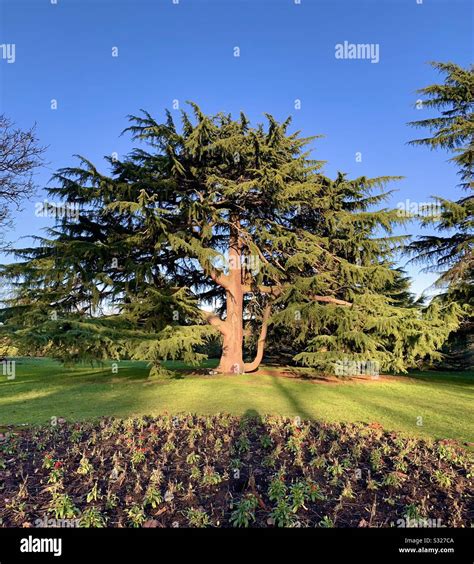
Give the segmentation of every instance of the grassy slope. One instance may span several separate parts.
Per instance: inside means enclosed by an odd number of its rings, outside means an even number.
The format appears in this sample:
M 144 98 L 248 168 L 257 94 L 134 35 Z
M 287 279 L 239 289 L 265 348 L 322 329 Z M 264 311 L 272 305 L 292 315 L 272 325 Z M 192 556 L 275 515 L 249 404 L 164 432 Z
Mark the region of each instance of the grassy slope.
M 474 436 L 472 417 L 473 407 L 474 374 L 423 373 L 396 380 L 331 384 L 284 378 L 268 374 L 225 376 L 194 375 L 176 372 L 176 377 L 147 378 L 148 372 L 145 363 L 121 362 L 119 374 L 112 374 L 110 367 L 96 368 L 85 367 L 65 368 L 52 360 L 17 360 L 15 380 L 9 381 L 3 376 L 0 381 L 0 424 L 39 423 L 47 422 L 53 416 L 77 420 L 107 415 L 124 417 L 145 414 L 156 415 L 165 411 L 172 413 L 188 411 L 206 414 L 221 412 L 240 414 L 253 410 L 261 414 L 270 413 L 335 421 L 353 421 L 378 422 L 387 428 L 432 438 L 453 438 L 464 441 L 472 441 Z M 417 426 L 417 417 L 422 417 L 423 426 Z M 173 368 L 183 367 L 178 363 L 173 363 Z

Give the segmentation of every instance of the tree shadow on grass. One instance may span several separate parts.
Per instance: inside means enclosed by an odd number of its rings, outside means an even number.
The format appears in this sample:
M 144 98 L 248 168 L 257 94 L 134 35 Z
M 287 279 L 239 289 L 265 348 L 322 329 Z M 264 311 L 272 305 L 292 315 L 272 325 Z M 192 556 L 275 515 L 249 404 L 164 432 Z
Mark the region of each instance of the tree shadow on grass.
M 262 417 L 258 411 L 252 408 L 248 408 L 241 417 L 242 420 L 247 420 L 254 421 L 257 423 L 261 423 L 262 421 Z
M 452 387 L 461 387 L 465 388 L 474 387 L 474 371 L 458 372 L 443 372 L 429 371 L 419 372 L 413 371 L 406 374 L 406 378 L 410 378 L 422 383 L 434 383 Z

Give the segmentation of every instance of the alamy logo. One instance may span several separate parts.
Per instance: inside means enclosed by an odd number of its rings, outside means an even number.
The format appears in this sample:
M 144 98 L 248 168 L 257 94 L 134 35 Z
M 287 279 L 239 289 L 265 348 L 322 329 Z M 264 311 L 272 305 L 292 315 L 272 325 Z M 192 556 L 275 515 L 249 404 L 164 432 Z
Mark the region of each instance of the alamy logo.
M 341 360 L 337 360 L 334 365 L 334 372 L 336 376 L 349 376 L 368 375 L 378 379 L 380 372 L 380 362 L 371 360 L 365 361 L 358 361 L 347 359 L 343 359 Z
M 37 202 L 35 205 L 35 217 L 44 217 L 60 219 L 64 218 L 79 219 L 79 215 L 80 211 L 78 203 L 64 203 L 58 204 L 45 200 L 42 202 Z
M 261 268 L 261 262 L 258 255 L 246 255 L 239 257 L 232 256 L 228 257 L 221 255 L 213 260 L 213 264 L 214 268 L 227 272 L 241 268 L 249 271 L 255 275 L 259 273 Z
M 347 40 L 342 43 L 336 44 L 335 49 L 335 59 L 348 59 L 369 60 L 373 63 L 378 63 L 380 59 L 379 52 L 380 54 L 380 48 L 379 44 L 359 44 L 349 43 Z
M 401 518 L 396 520 L 396 522 L 392 522 L 390 523 L 392 527 L 395 526 L 399 528 L 439 528 L 444 527 L 440 518 L 434 519 L 420 518 L 416 519 L 406 516 L 405 518 Z
M 421 217 L 425 217 L 440 218 L 443 210 L 440 202 L 415 202 L 408 199 L 397 204 L 397 215 L 400 217 L 410 217 L 414 216 Z
M 11 64 L 15 62 L 16 58 L 15 54 L 16 50 L 16 45 L 14 44 L 0 44 L 0 48 L 1 58 L 5 60 L 9 63 Z
M 64 518 L 62 519 L 58 519 L 43 517 L 44 518 L 39 518 L 34 521 L 35 527 L 46 528 L 76 528 L 80 527 L 80 519 L 68 519 Z M 51 424 L 54 426 L 57 425 L 57 418 L 52 418 Z
M 53 553 L 54 556 L 61 556 L 62 552 L 62 539 L 58 538 L 36 538 L 30 535 L 30 536 L 26 538 L 22 538 L 20 544 L 20 551 L 28 553 Z
M 10 360 L 2 359 L 4 360 L 0 360 L 0 365 L 2 369 L 3 376 L 6 376 L 8 380 L 13 380 L 15 379 L 16 369 L 15 371 L 16 364 L 14 360 Z

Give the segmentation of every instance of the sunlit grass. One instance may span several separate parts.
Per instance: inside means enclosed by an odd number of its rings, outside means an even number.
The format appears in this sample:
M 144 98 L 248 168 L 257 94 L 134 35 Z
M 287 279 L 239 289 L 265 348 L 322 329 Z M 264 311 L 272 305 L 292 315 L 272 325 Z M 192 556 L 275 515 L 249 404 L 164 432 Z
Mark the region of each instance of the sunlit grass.
M 360 382 L 324 383 L 281 376 L 282 368 L 269 367 L 258 373 L 228 376 L 191 373 L 182 362 L 167 363 L 172 375 L 149 378 L 146 363 L 136 362 L 120 362 L 117 374 L 112 372 L 111 363 L 93 367 L 84 365 L 68 367 L 47 359 L 17 359 L 15 380 L 0 379 L 0 424 L 44 423 L 55 417 L 76 420 L 107 416 L 157 415 L 166 411 L 172 413 L 187 411 L 205 414 L 224 412 L 238 415 L 250 411 L 335 421 L 351 421 L 378 422 L 386 428 L 432 438 L 450 438 L 472 442 L 474 435 L 472 416 L 474 405 L 474 372 L 452 373 L 428 372 L 412 374 L 408 377 L 391 380 L 381 379 L 375 382 Z M 215 366 L 217 361 L 210 360 L 204 365 L 208 368 Z

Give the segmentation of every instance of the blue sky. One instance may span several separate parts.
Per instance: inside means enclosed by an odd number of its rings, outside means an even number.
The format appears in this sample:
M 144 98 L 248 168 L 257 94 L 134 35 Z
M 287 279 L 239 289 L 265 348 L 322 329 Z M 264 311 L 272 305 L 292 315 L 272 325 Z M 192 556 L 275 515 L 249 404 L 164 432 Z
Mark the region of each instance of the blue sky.
M 0 43 L 15 44 L 15 63 L 0 60 L 0 108 L 22 128 L 36 123 L 41 143 L 48 146 L 47 165 L 37 175 L 39 186 L 45 186 L 54 170 L 74 163 L 73 154 L 82 154 L 107 171 L 101 157 L 117 152 L 121 156 L 131 148 L 128 137 L 118 137 L 126 122 L 126 115 L 144 108 L 159 118 L 177 99 L 182 109 L 186 100 L 196 101 L 206 113 L 245 111 L 253 121 L 261 121 L 265 111 L 282 120 L 292 114 L 294 127 L 306 135 L 323 134 L 324 138 L 314 143 L 314 157 L 328 161 L 324 171 L 332 176 L 338 169 L 352 175 L 401 175 L 406 178 L 394 185 L 398 190 L 390 202 L 394 206 L 407 199 L 421 203 L 436 194 L 453 199 L 460 195 L 455 168 L 447 161 L 449 154 L 405 145 L 418 134 L 405 123 L 430 116 L 428 109 L 416 110 L 416 89 L 436 81 L 439 75 L 425 63 L 431 60 L 452 61 L 465 66 L 472 62 L 473 3 L 469 0 L 373 0 L 302 0 L 300 5 L 291 0 L 179 0 L 178 5 L 169 0 L 59 0 L 0 0 Z M 23 212 L 16 215 L 16 226 L 10 240 L 40 232 L 49 220 L 35 217 L 34 204 L 45 196 L 41 195 L 25 203 Z M 343 42 L 379 45 L 379 63 L 368 60 L 340 60 L 335 57 L 335 45 Z M 414 278 L 413 288 L 418 294 L 432 283 L 435 276 L 420 274 L 418 266 L 407 269 Z M 414 223 L 405 230 L 415 235 L 421 231 Z M 240 57 L 234 57 L 234 47 L 240 48 Z M 118 57 L 112 57 L 112 48 L 118 48 Z M 51 100 L 57 100 L 57 109 L 51 109 Z M 295 109 L 295 100 L 301 100 L 301 109 Z M 361 153 L 361 162 L 356 162 L 356 153 Z

